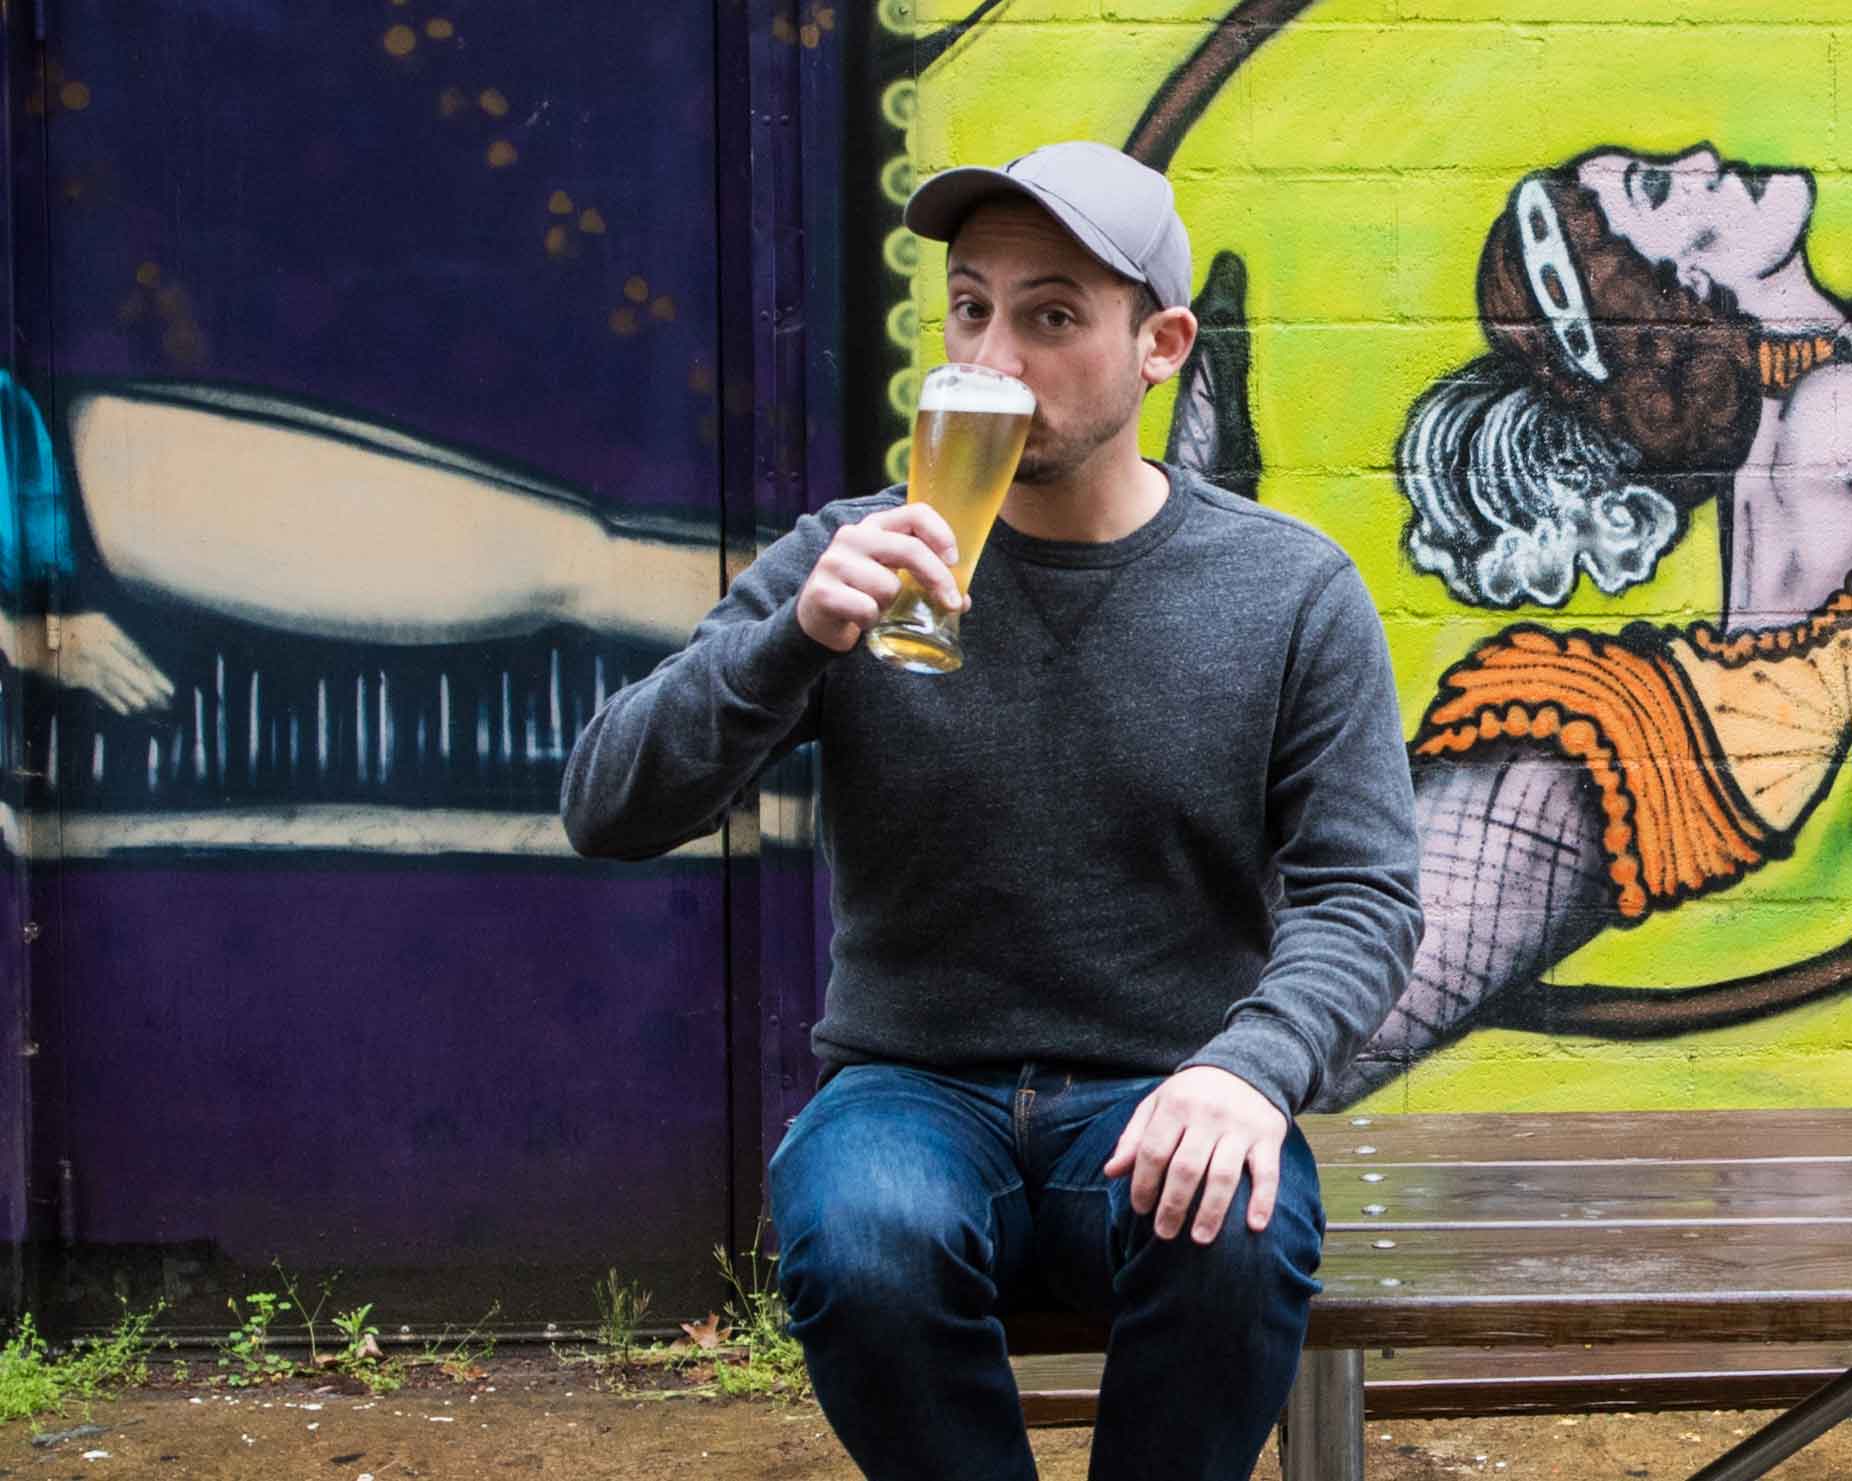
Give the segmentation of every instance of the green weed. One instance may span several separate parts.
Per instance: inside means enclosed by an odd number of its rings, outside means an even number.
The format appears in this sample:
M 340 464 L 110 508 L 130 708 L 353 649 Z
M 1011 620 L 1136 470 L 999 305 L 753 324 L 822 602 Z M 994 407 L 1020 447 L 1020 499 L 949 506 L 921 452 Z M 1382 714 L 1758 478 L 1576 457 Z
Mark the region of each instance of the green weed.
M 325 1356 L 322 1362 L 343 1374 L 360 1380 L 375 1394 L 390 1393 L 403 1386 L 402 1364 L 385 1359 L 378 1343 L 379 1328 L 367 1321 L 374 1306 L 368 1304 L 334 1316 L 333 1323 L 345 1340 L 339 1352 Z
M 243 1387 L 281 1381 L 297 1369 L 293 1360 L 270 1349 L 270 1327 L 277 1317 L 293 1309 L 293 1304 L 275 1292 L 261 1290 L 246 1294 L 247 1307 L 242 1308 L 236 1298 L 228 1298 L 227 1304 L 237 1323 L 219 1345 L 221 1355 L 216 1365 L 225 1371 L 224 1382 L 231 1387 Z
M 12 1337 L 0 1349 L 0 1423 L 60 1409 L 68 1398 L 88 1400 L 108 1391 L 144 1382 L 148 1376 L 147 1357 L 157 1344 L 149 1332 L 165 1306 L 160 1302 L 143 1314 L 130 1311 L 125 1301 L 121 1319 L 108 1336 L 78 1340 L 67 1353 L 53 1355 L 35 1325 L 30 1313 L 23 1314 Z
M 36 1330 L 30 1312 L 22 1316 L 17 1331 L 0 1350 L 0 1424 L 54 1409 L 59 1406 L 63 1391 L 55 1366 L 48 1356 L 46 1346 Z
M 775 1281 L 777 1256 L 762 1253 L 765 1223 L 762 1219 L 755 1230 L 752 1248 L 741 1255 L 744 1265 L 738 1265 L 719 1244 L 713 1251 L 722 1274 L 735 1297 L 726 1304 L 726 1314 L 732 1323 L 734 1340 L 745 1344 L 748 1356 L 744 1364 L 722 1362 L 716 1366 L 716 1382 L 722 1392 L 732 1394 L 781 1394 L 804 1396 L 810 1392 L 801 1346 L 788 1332 L 788 1313 Z
M 651 1303 L 651 1293 L 635 1281 L 620 1284 L 615 1268 L 610 1268 L 606 1280 L 594 1284 L 599 1314 L 597 1340 L 602 1347 L 612 1350 L 621 1364 L 628 1364 L 639 1327 Z
M 426 1344 L 415 1362 L 436 1366 L 455 1382 L 461 1383 L 482 1376 L 481 1365 L 493 1358 L 496 1343 L 493 1334 L 483 1332 L 482 1328 L 499 1314 L 500 1304 L 498 1299 L 468 1331 L 453 1341 L 450 1328 L 447 1324 L 437 1339 Z

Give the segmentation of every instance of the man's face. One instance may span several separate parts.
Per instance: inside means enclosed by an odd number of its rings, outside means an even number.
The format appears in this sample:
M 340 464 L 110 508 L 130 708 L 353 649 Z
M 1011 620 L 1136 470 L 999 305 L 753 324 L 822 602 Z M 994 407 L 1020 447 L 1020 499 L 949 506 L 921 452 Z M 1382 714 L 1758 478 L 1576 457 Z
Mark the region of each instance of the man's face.
M 1147 380 L 1142 367 L 1149 344 L 1131 326 L 1135 286 L 1097 262 L 1040 208 L 1027 200 L 990 202 L 975 209 L 948 250 L 948 308 L 944 337 L 950 359 L 985 366 L 1022 379 L 1037 396 L 1037 409 L 1015 480 L 1023 486 L 1055 482 L 1070 475 L 1137 417 Z

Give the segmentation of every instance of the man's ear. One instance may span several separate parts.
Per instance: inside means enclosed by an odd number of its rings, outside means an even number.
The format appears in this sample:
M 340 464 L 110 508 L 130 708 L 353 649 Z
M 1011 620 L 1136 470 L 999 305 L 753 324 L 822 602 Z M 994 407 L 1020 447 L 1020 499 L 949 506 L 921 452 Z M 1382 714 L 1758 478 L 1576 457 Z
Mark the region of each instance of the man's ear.
M 1142 340 L 1150 341 L 1141 366 L 1141 373 L 1148 385 L 1155 386 L 1168 380 L 1181 370 L 1195 342 L 1198 328 L 1195 316 L 1189 308 L 1180 306 L 1165 309 L 1147 318 L 1139 331 Z
M 1713 278 L 1703 267 L 1688 263 L 1680 266 L 1678 272 L 1678 282 L 1702 301 L 1709 301 L 1714 282 Z

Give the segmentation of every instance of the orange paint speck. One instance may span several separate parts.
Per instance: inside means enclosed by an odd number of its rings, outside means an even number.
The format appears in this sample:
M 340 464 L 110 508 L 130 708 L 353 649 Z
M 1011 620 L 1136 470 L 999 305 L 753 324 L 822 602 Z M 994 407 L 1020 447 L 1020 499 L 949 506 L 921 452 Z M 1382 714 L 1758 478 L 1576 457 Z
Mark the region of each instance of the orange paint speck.
M 676 307 L 671 296 L 663 295 L 654 299 L 650 306 L 650 311 L 653 317 L 662 321 L 671 321 L 675 318 Z
M 486 88 L 479 93 L 477 101 L 483 111 L 493 117 L 502 117 L 508 113 L 510 106 L 506 97 L 495 88 Z
M 59 98 L 64 107 L 73 111 L 81 111 L 89 106 L 91 99 L 91 92 L 86 84 L 76 81 L 64 83 L 60 91 Z
M 160 268 L 154 261 L 145 261 L 138 266 L 135 275 L 137 283 L 144 287 L 148 287 L 158 282 L 160 275 Z
M 612 332 L 622 337 L 634 334 L 639 326 L 635 309 L 626 306 L 614 309 L 609 317 L 609 326 Z
M 640 276 L 634 274 L 625 282 L 624 289 L 625 296 L 634 303 L 643 303 L 649 296 L 649 289 L 647 280 Z
M 417 36 L 410 26 L 400 24 L 392 27 L 385 33 L 382 43 L 386 51 L 394 57 L 404 57 L 412 53 L 417 44 Z
M 563 190 L 555 190 L 548 199 L 547 208 L 550 213 L 556 215 L 566 215 L 571 213 L 573 209 L 573 204 L 569 195 Z
M 590 235 L 603 235 L 606 230 L 606 224 L 600 212 L 594 208 L 589 208 L 581 213 L 578 224 L 581 232 Z
M 486 150 L 486 161 L 490 168 L 497 169 L 504 168 L 514 163 L 518 157 L 515 147 L 506 139 L 496 139 Z
M 434 40 L 446 40 L 454 36 L 455 30 L 453 23 L 445 18 L 438 17 L 430 20 L 426 23 L 425 30 L 427 36 Z

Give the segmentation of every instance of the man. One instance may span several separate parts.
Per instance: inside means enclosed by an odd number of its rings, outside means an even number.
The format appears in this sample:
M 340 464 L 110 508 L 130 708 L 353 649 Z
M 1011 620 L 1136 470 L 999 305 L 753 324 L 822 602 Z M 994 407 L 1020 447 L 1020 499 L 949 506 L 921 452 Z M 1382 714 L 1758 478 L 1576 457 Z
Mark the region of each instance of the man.
M 1066 142 L 992 170 L 953 169 L 922 184 L 906 208 L 914 232 L 948 242 L 946 353 L 1024 379 L 1039 402 L 1024 456 L 970 590 L 962 670 L 937 679 L 899 673 L 855 649 L 906 573 L 957 605 L 946 523 L 896 490 L 830 505 L 767 550 L 676 655 L 598 714 L 569 760 L 562 799 L 569 835 L 583 852 L 647 858 L 716 826 L 731 798 L 790 746 L 821 741 L 824 847 L 833 872 L 833 974 L 813 1043 L 828 1076 L 773 1158 L 771 1194 L 785 1296 L 821 1402 L 851 1456 L 875 1480 L 1034 1476 L 997 1312 L 1022 1299 L 1061 1301 L 1114 1319 L 1091 1464 L 1099 1479 L 1246 1477 L 1291 1386 L 1324 1228 L 1311 1154 L 1289 1119 L 1380 1021 L 1399 991 L 1420 930 L 1410 786 L 1382 629 L 1352 564 L 1311 529 L 1138 456 L 1142 395 L 1180 369 L 1194 340 L 1188 243 L 1165 178 L 1105 146 Z

